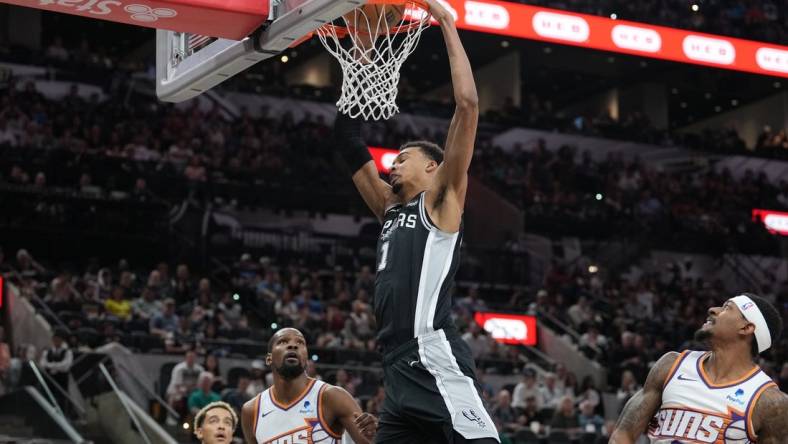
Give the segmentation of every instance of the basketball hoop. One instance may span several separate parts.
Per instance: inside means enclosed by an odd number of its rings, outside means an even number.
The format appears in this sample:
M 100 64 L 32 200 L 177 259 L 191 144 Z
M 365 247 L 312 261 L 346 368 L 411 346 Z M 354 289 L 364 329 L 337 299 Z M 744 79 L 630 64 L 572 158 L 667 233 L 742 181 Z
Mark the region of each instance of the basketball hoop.
M 415 49 L 424 30 L 429 26 L 431 18 L 428 5 L 421 0 L 369 0 L 365 6 L 356 9 L 336 20 L 317 29 L 316 33 L 325 47 L 339 62 L 343 72 L 343 80 L 340 99 L 337 103 L 339 111 L 353 118 L 361 116 L 366 120 L 387 120 L 399 111 L 396 101 L 401 68 L 406 59 Z

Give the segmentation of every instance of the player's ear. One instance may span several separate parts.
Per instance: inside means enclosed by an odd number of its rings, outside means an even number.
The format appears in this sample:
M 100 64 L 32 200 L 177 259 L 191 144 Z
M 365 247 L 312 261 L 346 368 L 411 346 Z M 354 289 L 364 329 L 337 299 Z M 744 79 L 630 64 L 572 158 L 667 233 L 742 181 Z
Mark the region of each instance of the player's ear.
M 740 333 L 745 336 L 754 335 L 755 330 L 755 326 L 753 323 L 747 322 L 744 326 L 740 328 Z
M 425 170 L 427 173 L 431 173 L 435 171 L 438 167 L 439 166 L 437 162 L 433 160 L 429 159 L 427 163 Z
M 203 437 L 203 432 L 201 427 L 194 429 L 194 434 L 197 438 L 198 440 L 202 441 Z
M 272 355 L 271 353 L 267 353 L 265 359 L 265 361 L 266 365 L 270 367 L 272 364 Z

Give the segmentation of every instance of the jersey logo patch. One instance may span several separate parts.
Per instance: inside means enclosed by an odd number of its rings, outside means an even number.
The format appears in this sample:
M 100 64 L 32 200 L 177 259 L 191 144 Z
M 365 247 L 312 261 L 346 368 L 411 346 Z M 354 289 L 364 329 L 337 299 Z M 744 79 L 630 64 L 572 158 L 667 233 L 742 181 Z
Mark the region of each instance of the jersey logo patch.
M 683 373 L 680 373 L 677 379 L 684 381 L 689 381 L 694 382 L 698 381 L 697 379 L 693 379 L 685 377 Z
M 462 413 L 465 418 L 472 422 L 474 422 L 482 429 L 486 429 L 486 423 L 477 414 L 472 408 L 467 410 L 463 410 Z

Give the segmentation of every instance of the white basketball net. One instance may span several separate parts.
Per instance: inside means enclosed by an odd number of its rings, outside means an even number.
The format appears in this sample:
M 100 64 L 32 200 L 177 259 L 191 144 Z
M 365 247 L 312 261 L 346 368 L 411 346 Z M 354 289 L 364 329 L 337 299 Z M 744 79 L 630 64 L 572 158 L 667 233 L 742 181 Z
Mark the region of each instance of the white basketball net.
M 369 17 L 361 7 L 341 18 L 347 31 L 329 24 L 318 29 L 317 33 L 324 46 L 339 62 L 343 72 L 343 80 L 340 99 L 337 103 L 339 111 L 353 118 L 361 116 L 366 120 L 387 120 L 400 111 L 396 103 L 401 67 L 409 55 L 415 50 L 424 29 L 429 26 L 431 15 L 415 2 L 405 1 L 405 14 L 397 24 L 392 24 L 385 19 L 388 8 L 401 9 L 390 5 L 377 5 L 378 17 Z M 342 45 L 342 39 L 347 34 L 345 46 Z

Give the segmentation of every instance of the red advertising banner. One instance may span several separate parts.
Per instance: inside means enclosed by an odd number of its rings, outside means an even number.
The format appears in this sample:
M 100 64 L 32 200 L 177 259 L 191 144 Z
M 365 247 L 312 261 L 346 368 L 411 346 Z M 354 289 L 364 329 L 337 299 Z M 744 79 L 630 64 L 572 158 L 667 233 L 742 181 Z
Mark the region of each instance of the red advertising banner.
M 384 173 L 388 173 L 392 164 L 394 160 L 398 154 L 398 150 L 394 149 L 383 148 L 375 147 L 368 147 L 369 151 L 375 162 L 378 171 Z
M 439 0 L 449 7 L 457 20 L 458 27 L 469 30 L 527 39 L 543 41 L 660 59 L 782 77 L 788 77 L 788 47 L 633 22 L 494 0 Z
M 761 209 L 752 209 L 752 220 L 762 222 L 769 232 L 775 234 L 785 235 L 788 236 L 788 212 L 783 212 Z
M 485 312 L 477 312 L 474 317 L 476 323 L 487 332 L 498 342 L 506 344 L 534 346 L 537 344 L 537 321 L 535 316 L 508 314 Z

